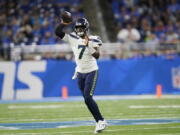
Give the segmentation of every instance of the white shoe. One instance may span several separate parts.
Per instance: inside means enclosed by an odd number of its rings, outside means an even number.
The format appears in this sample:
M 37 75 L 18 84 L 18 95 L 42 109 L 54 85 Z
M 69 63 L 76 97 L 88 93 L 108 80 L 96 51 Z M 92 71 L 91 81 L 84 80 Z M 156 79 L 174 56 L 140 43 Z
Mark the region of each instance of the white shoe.
M 105 120 L 101 121 L 103 120 L 99 120 L 97 124 L 96 122 L 96 127 L 94 133 L 96 133 L 94 134 L 99 133 L 106 128 L 108 124 L 107 123 Z

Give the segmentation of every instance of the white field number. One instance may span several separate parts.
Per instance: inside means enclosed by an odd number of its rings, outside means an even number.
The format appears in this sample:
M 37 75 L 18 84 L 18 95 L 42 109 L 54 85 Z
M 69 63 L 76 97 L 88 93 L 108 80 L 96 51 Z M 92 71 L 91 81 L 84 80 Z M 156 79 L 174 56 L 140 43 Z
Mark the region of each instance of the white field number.
M 3 83 L 2 81 L 0 84 L 2 84 L 2 94 L 1 99 L 5 99 L 3 100 L 9 99 L 13 99 L 15 95 L 16 94 L 16 99 L 40 99 L 42 98 L 43 86 L 44 86 L 42 81 L 39 77 L 32 74 L 32 72 L 44 72 L 46 69 L 46 61 L 36 61 L 30 62 L 24 61 L 26 62 L 20 62 L 19 66 L 17 67 L 15 62 L 1 62 L 0 65 L 0 73 L 4 75 Z M 16 93 L 14 87 L 16 75 L 16 69 L 17 71 L 17 79 L 28 86 L 28 88 L 20 89 L 16 89 Z

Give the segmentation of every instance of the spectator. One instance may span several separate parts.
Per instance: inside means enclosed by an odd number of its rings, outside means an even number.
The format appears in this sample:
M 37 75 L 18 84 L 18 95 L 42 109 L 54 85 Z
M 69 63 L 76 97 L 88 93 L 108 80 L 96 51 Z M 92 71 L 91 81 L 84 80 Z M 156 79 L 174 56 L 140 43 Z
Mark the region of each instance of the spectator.
M 23 26 L 19 29 L 19 31 L 22 35 L 23 33 L 24 40 L 23 38 L 24 44 L 28 45 L 32 44 L 33 40 L 33 31 L 31 26 L 29 25 L 25 25 Z
M 22 2 L 21 0 L 22 4 L 20 4 L 20 9 L 22 9 L 24 13 L 28 13 L 31 9 L 31 6 L 29 0 L 22 0 Z
M 116 24 L 120 24 L 131 18 L 132 21 L 133 19 L 133 26 L 134 26 L 140 31 L 141 35 L 141 40 L 139 41 L 143 41 L 146 39 L 147 35 L 149 32 L 153 32 L 159 39 L 163 33 L 164 34 L 165 34 L 167 30 L 165 29 L 170 25 L 174 27 L 176 27 L 176 23 L 177 24 L 180 11 L 180 5 L 178 1 L 176 0 L 163 0 L 165 1 L 159 0 L 148 0 L 150 1 L 142 0 L 130 0 L 132 1 L 126 0 L 121 1 L 115 0 L 113 0 L 112 3 L 113 10 L 114 12 L 114 16 L 119 18 L 118 21 L 120 21 Z M 117 12 L 118 7 L 115 5 L 120 5 L 119 8 L 119 13 Z M 175 32 L 178 29 L 174 29 Z
M 137 46 L 138 47 L 136 43 L 137 43 L 138 40 L 140 40 L 140 34 L 138 30 L 136 28 L 132 27 L 133 26 L 129 23 L 127 23 L 125 28 L 121 29 L 118 34 L 117 37 L 118 40 L 121 44 L 120 48 L 122 49 L 120 50 L 124 50 L 128 53 L 124 54 L 124 52 L 120 51 L 121 54 L 125 55 L 125 57 L 134 57 L 129 53 L 131 49 L 132 50 L 137 50 Z M 135 55 L 138 53 L 134 53 Z
M 165 32 L 165 27 L 164 23 L 160 20 L 157 22 L 155 23 L 157 23 L 154 28 L 154 31 L 157 36 L 161 36 L 159 35 Z
M 54 33 L 53 27 L 51 27 L 50 23 L 46 20 L 45 19 L 41 28 L 41 33 L 40 33 L 42 37 L 44 37 L 46 32 L 49 31 L 47 32 L 51 32 L 51 34 Z
M 130 18 L 130 14 L 128 10 L 126 9 L 128 8 L 122 7 L 121 6 L 120 11 L 119 21 L 125 23 L 123 22 L 127 22 Z
M 9 46 L 10 43 L 13 43 L 13 31 L 10 29 L 8 29 L 5 34 L 3 38 L 4 47 L 5 45 L 6 47 Z
M 140 26 L 137 27 L 141 27 L 140 30 L 141 37 L 140 41 L 143 42 L 144 42 L 148 35 L 149 34 L 152 32 L 152 28 L 149 22 L 145 17 L 142 21 L 141 20 Z
M 180 10 L 180 5 L 178 1 L 176 0 L 171 0 L 172 2 L 168 7 L 168 8 L 170 11 L 170 12 L 174 13 Z
M 54 44 L 55 44 L 55 39 L 52 35 L 51 32 L 47 31 L 46 31 L 45 35 L 42 39 L 40 43 L 40 44 L 44 45 L 48 45 L 49 44 L 50 45 L 51 43 L 51 45 Z
M 55 0 L 52 2 L 47 0 L 41 1 L 43 0 L 19 0 L 21 1 L 14 0 L 10 0 L 6 1 L 2 0 L 0 3 L 1 8 L 0 9 L 0 40 L 2 44 L 6 44 L 10 41 L 11 41 L 18 45 L 22 43 L 27 44 L 37 43 L 35 44 L 41 43 L 39 39 L 46 39 L 47 37 L 46 32 L 51 32 L 51 36 L 54 31 L 53 29 L 56 24 L 55 22 L 56 16 L 57 14 L 59 17 L 60 11 L 66 10 L 70 11 L 71 8 L 73 15 L 81 16 L 82 18 L 83 14 L 84 16 L 81 4 L 81 0 Z M 5 36 L 9 33 L 9 29 L 13 29 L 13 38 L 11 38 L 16 40 L 10 40 L 10 38 Z
M 152 53 L 158 48 L 159 44 L 159 40 L 155 34 L 151 33 L 149 33 L 146 38 L 145 41 L 145 45 L 147 50 L 150 50 L 148 51 Z
M 140 40 L 140 33 L 139 32 L 136 28 L 132 27 L 133 26 L 129 23 L 127 23 L 126 26 L 126 28 L 121 29 L 118 34 L 117 37 L 118 41 L 123 42 L 138 42 L 136 41 Z
M 38 20 L 35 20 L 33 26 L 33 31 L 32 31 L 34 38 L 33 39 L 33 43 L 38 44 L 40 44 L 41 34 L 41 28 L 40 24 Z
M 18 45 L 25 44 L 26 40 L 26 38 L 23 32 L 19 30 L 20 31 L 17 31 L 14 37 L 14 41 L 15 45 Z
M 178 42 L 178 38 L 179 38 L 177 33 L 175 33 L 172 26 L 169 26 L 166 33 L 166 43 L 169 44 L 177 44 Z

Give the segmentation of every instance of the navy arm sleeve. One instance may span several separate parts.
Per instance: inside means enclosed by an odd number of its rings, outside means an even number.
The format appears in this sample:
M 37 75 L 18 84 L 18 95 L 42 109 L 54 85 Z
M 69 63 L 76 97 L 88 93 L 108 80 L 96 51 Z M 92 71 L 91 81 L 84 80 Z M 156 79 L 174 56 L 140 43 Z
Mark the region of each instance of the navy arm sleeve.
M 56 36 L 57 36 L 62 39 L 63 39 L 64 35 L 65 37 L 65 32 L 63 32 L 63 30 L 65 26 L 64 24 L 59 24 L 55 30 L 55 32 Z
M 91 55 L 96 59 L 99 59 L 100 55 L 99 50 L 98 48 L 94 48 L 96 49 L 96 52 Z

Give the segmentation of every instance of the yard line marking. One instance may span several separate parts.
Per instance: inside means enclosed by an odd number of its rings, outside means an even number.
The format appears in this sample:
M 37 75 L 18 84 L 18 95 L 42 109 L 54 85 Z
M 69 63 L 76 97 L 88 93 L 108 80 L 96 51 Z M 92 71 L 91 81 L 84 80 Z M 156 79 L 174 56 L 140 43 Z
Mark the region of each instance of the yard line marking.
M 179 119 L 180 117 L 177 116 L 180 116 L 180 113 L 179 115 L 175 114 L 169 115 L 163 114 L 159 114 L 161 115 L 132 115 L 127 117 L 127 119 L 151 119 L 149 118 L 153 119 L 151 118 L 156 119 L 164 119 L 168 118 L 166 119 L 172 118 L 172 119 L 176 118 Z M 122 117 L 117 116 L 113 116 L 113 120 L 114 119 L 121 119 Z M 111 116 L 107 116 L 105 117 L 111 119 L 112 117 Z
M 156 114 L 154 116 L 154 114 L 140 115 L 136 114 L 138 115 L 131 115 L 127 117 L 149 117 L 147 116 L 152 117 L 152 116 L 155 117 L 161 117 L 162 115 L 169 116 L 179 116 L 180 114 L 158 114 L 160 115 Z
M 84 105 L 72 105 L 74 106 L 70 105 L 66 106 L 68 105 L 10 105 L 9 104 L 8 109 L 50 109 L 65 108 L 81 108 L 86 106 Z
M 128 106 L 128 108 L 133 109 L 141 109 L 154 108 L 159 108 L 163 109 L 170 108 L 180 108 L 180 105 L 156 105 L 152 106 L 144 105 L 132 105 Z
M 37 119 L 39 118 L 35 119 L 17 119 L 19 120 L 15 119 L 9 118 L 4 119 L 6 118 L 1 119 L 0 117 L 0 121 L 1 120 L 5 120 L 7 124 L 8 120 L 9 122 L 13 122 L 26 121 L 60 121 L 65 120 L 69 121 L 78 120 L 84 120 L 84 119 L 88 120 L 92 120 L 92 117 L 78 117 L 76 118 L 66 118 L 52 119 L 53 118 L 45 119 Z
M 0 126 L 7 127 L 17 127 L 19 129 L 38 129 L 55 128 L 62 128 L 69 127 L 86 126 L 90 126 L 95 125 L 95 121 L 91 120 L 92 121 L 88 120 L 90 121 L 70 121 L 52 122 L 42 122 L 24 123 L 4 123 L 0 124 Z M 113 120 L 108 120 L 106 121 L 110 124 L 108 125 L 137 125 L 154 124 L 159 124 L 176 123 L 180 123 L 180 119 L 131 119 L 125 120 L 115 119 Z
M 10 127 L 4 126 L 0 126 L 0 130 L 16 130 L 20 128 L 14 127 Z

